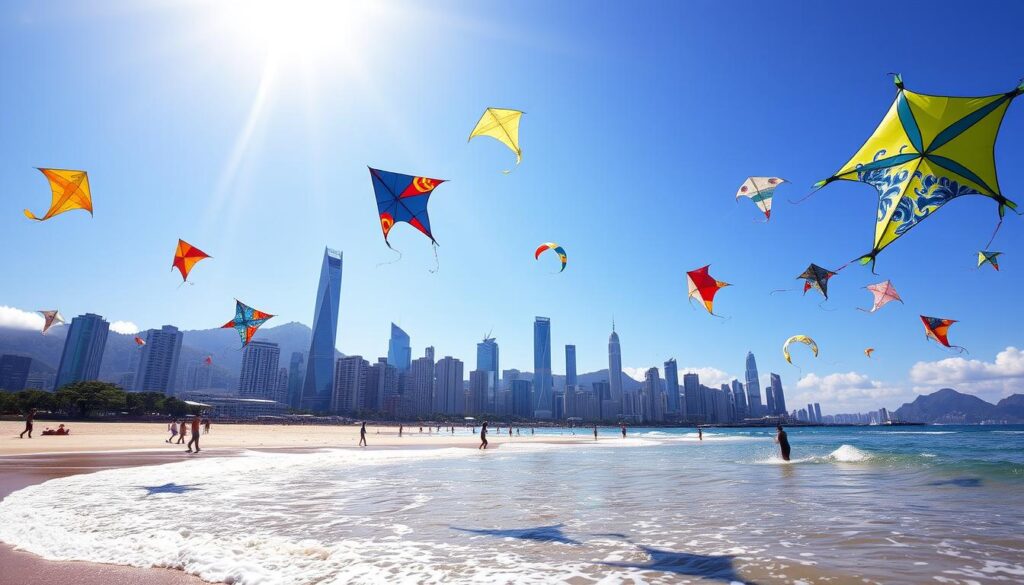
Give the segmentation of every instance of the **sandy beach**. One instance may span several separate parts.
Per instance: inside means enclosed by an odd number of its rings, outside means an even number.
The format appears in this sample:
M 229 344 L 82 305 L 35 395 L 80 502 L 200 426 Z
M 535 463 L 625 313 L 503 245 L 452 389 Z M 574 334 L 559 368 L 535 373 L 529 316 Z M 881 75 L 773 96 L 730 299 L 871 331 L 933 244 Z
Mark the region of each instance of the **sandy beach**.
M 32 439 L 17 438 L 25 425 L 19 421 L 0 421 L 0 500 L 16 490 L 52 479 L 108 469 L 171 463 L 198 456 L 186 453 L 183 445 L 164 443 L 169 436 L 166 423 L 54 421 L 36 421 Z M 161 585 L 192 585 L 205 583 L 201 579 L 176 570 L 139 568 L 91 563 L 49 561 L 0 543 L 0 564 L 4 569 L 0 584 L 73 583 L 77 585 L 108 585 L 112 583 L 143 583 Z M 325 448 L 357 448 L 359 426 L 293 425 L 215 425 L 208 434 L 201 436 L 202 457 L 231 457 L 246 449 L 267 450 L 309 450 Z M 400 438 L 397 426 L 367 425 L 368 448 L 409 447 L 477 447 L 480 439 L 468 428 L 457 428 L 456 433 L 419 431 L 419 427 L 406 427 Z M 582 435 L 531 439 L 528 434 L 509 439 L 506 429 L 504 436 L 492 431 L 489 440 L 492 449 L 504 443 L 530 441 L 561 442 L 584 441 L 587 437 L 585 429 Z M 63 423 L 72 430 L 70 436 L 41 436 L 42 430 Z

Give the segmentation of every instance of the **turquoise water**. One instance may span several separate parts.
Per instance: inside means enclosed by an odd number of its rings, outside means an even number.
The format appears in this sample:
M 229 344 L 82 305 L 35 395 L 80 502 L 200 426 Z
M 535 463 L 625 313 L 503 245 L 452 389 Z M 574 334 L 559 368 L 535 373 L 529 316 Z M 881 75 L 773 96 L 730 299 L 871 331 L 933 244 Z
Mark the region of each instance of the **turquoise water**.
M 348 449 L 309 453 L 255 453 L 247 457 L 195 459 L 163 466 L 115 470 L 55 480 L 17 492 L 0 503 L 0 538 L 47 557 L 180 568 L 210 580 L 242 584 L 341 583 L 757 583 L 1024 583 L 1024 426 L 789 428 L 793 461 L 780 461 L 771 429 L 708 429 L 700 442 L 692 429 L 631 429 L 625 441 L 610 427 L 594 442 L 591 429 L 579 429 L 580 444 L 549 444 L 543 437 L 571 431 L 547 430 L 514 438 L 492 434 L 498 449 Z

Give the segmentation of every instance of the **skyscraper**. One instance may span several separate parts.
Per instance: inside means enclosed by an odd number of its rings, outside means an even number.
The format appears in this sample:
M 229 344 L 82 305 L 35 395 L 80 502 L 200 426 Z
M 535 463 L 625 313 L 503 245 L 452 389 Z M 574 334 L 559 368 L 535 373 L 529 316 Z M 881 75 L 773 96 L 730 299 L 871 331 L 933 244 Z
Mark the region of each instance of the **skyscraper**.
M 395 324 L 391 322 L 391 333 L 388 348 L 387 363 L 395 367 L 398 371 L 403 372 L 408 370 L 411 364 L 411 343 L 410 336 L 402 329 Z
M 534 406 L 534 417 L 541 419 L 550 419 L 553 414 L 553 396 L 552 392 L 553 380 L 551 366 L 551 336 L 550 319 L 546 317 L 536 317 L 534 325 L 534 375 L 533 388 L 535 401 Z
M 775 414 L 782 415 L 786 414 L 787 410 L 783 388 L 780 376 L 775 373 L 770 373 L 770 382 L 775 402 Z
M 807 420 L 811 422 L 816 422 L 816 420 L 813 405 L 810 403 L 808 403 L 806 408 L 807 416 Z
M 645 372 L 645 378 L 642 389 L 643 399 L 643 412 L 636 414 L 641 414 L 644 420 L 656 422 L 663 422 L 665 417 L 665 402 L 661 388 L 661 381 L 658 368 L 652 367 Z
M 367 382 L 367 374 L 369 367 L 368 361 L 357 355 L 340 358 L 336 361 L 335 373 L 331 405 L 331 411 L 338 413 L 355 413 L 361 410 Z
M 669 412 L 679 414 L 684 414 L 680 408 L 678 371 L 676 359 L 672 358 L 664 363 L 664 367 L 667 398 L 667 407 Z
M 325 247 L 317 293 L 310 349 L 308 353 L 303 382 L 301 404 L 302 408 L 315 411 L 328 411 L 333 392 L 336 344 L 343 262 L 342 252 Z
M 243 397 L 273 400 L 276 395 L 279 369 L 280 351 L 278 344 L 264 341 L 254 340 L 244 347 L 238 390 L 238 394 Z
M 622 413 L 623 392 L 622 381 L 622 368 L 621 349 L 619 337 L 615 330 L 613 321 L 608 347 L 609 365 L 609 380 L 610 400 L 614 409 L 617 409 L 615 413 L 602 412 L 604 418 L 612 418 L 616 415 Z
M 533 414 L 531 395 L 531 381 L 524 379 L 515 379 L 511 381 L 512 405 L 512 414 L 517 417 L 524 418 L 530 418 Z
M 469 402 L 466 407 L 466 411 L 469 413 L 477 414 L 486 412 L 489 407 L 488 402 L 488 391 L 490 383 L 490 372 L 481 370 L 475 370 L 470 372 L 469 383 Z
M 765 387 L 764 392 L 766 408 L 765 409 L 765 414 L 770 416 L 774 414 L 776 410 L 776 405 L 774 396 L 774 392 L 772 387 L 769 383 L 769 385 Z
M 406 392 L 408 396 L 411 413 L 417 415 L 425 415 L 434 412 L 434 390 L 435 364 L 433 358 L 433 348 L 428 346 L 425 356 L 412 361 L 409 373 Z
M 394 366 L 388 362 L 387 358 L 381 357 L 376 364 L 370 366 L 370 370 L 376 370 L 376 374 L 372 377 L 376 379 L 377 385 L 375 397 L 377 402 L 368 408 L 378 412 L 389 412 L 389 405 L 393 405 L 396 398 L 399 394 L 399 388 L 400 371 Z M 392 408 L 391 414 L 395 414 Z
M 446 356 L 437 362 L 435 369 L 435 411 L 439 413 L 452 414 L 464 414 L 465 398 L 463 383 L 463 362 L 450 356 Z
M 133 391 L 138 392 L 160 392 L 168 395 L 173 392 L 183 334 L 174 326 L 166 325 L 158 330 L 150 330 L 144 333 L 146 344 L 140 348 L 140 357 L 137 371 L 134 377 Z
M 688 422 L 705 422 L 706 413 L 703 396 L 698 374 L 694 373 L 688 373 L 683 376 L 684 395 L 687 418 Z
M 566 371 L 565 378 L 565 384 L 567 389 L 577 387 L 576 349 L 575 345 L 566 345 L 565 348 Z
M 305 358 L 301 352 L 292 352 L 289 363 L 289 375 L 287 397 L 287 402 L 291 407 L 296 409 L 301 407 L 302 390 L 305 376 L 305 368 L 304 370 Z
M 429 359 L 431 363 L 435 363 L 435 348 L 432 346 L 428 346 L 425 348 L 424 357 Z
M 499 347 L 495 339 L 488 335 L 477 345 L 476 370 L 486 372 L 487 383 L 483 399 L 482 410 L 475 411 L 481 413 L 494 412 L 495 406 L 495 399 L 498 388 L 500 372 L 499 365 Z
M 8 355 L 0 356 L 0 390 L 11 392 L 17 392 L 25 389 L 32 361 L 31 357 L 16 355 Z
M 57 373 L 54 389 L 59 389 L 68 384 L 83 381 L 97 380 L 109 329 L 109 323 L 97 314 L 86 313 L 73 319 L 68 331 Z
M 821 411 L 820 404 L 816 402 L 813 404 L 815 421 L 819 423 L 823 422 Z
M 734 379 L 731 383 L 732 392 L 734 403 L 734 407 L 736 415 L 736 420 L 742 422 L 749 414 L 744 389 L 743 384 Z
M 748 352 L 746 357 L 745 380 L 745 385 L 747 396 L 747 409 L 749 416 L 758 418 L 764 415 L 761 399 L 760 387 L 755 359 L 752 352 Z

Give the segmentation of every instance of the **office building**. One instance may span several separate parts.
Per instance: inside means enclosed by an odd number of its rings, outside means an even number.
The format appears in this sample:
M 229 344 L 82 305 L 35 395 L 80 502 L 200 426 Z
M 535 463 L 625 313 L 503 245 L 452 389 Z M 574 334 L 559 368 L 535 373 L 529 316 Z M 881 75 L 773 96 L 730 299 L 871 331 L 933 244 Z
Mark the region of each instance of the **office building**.
M 474 414 L 482 414 L 489 411 L 491 407 L 488 399 L 488 395 L 492 373 L 487 371 L 479 370 L 470 371 L 469 384 L 469 401 L 466 409 L 467 413 Z
M 814 414 L 816 422 L 821 423 L 823 422 L 821 411 L 820 403 L 814 403 L 813 406 L 814 410 Z
M 752 352 L 747 353 L 745 367 L 745 385 L 747 396 L 747 410 L 750 417 L 757 418 L 764 416 L 764 409 L 762 405 L 761 398 L 760 386 L 755 358 Z
M 681 415 L 685 415 L 681 408 L 680 397 L 680 391 L 678 375 L 677 361 L 673 358 L 664 363 L 665 380 L 666 386 L 667 409 L 669 413 Z
M 734 379 L 731 384 L 736 421 L 742 421 L 749 416 L 745 393 L 745 390 L 742 383 Z
M 654 422 L 663 422 L 665 419 L 665 408 L 666 400 L 661 389 L 661 381 L 658 368 L 652 367 L 645 372 L 645 378 L 642 389 L 643 399 L 643 412 L 641 413 L 643 420 Z
M 534 416 L 539 419 L 550 419 L 553 415 L 553 378 L 551 366 L 551 332 L 550 319 L 545 317 L 536 317 L 534 325 L 534 372 L 533 389 L 535 402 L 534 407 Z
M 435 412 L 446 414 L 463 414 L 465 410 L 465 399 L 463 371 L 464 366 L 462 361 L 447 355 L 437 362 L 435 369 Z
M 611 407 L 616 410 L 614 413 L 608 412 L 603 412 L 604 418 L 611 418 L 623 412 L 623 381 L 621 349 L 620 340 L 613 323 L 608 345 L 609 375 L 609 386 Z
M 340 251 L 325 248 L 322 263 L 315 304 L 310 348 L 306 359 L 300 403 L 303 409 L 322 412 L 329 409 L 334 390 L 334 373 L 336 353 L 337 326 L 339 317 L 340 289 L 342 280 L 343 256 Z
M 565 388 L 573 388 L 577 386 L 576 348 L 575 345 L 565 345 L 565 360 L 566 364 L 565 369 Z
M 404 372 L 408 370 L 411 365 L 411 343 L 410 336 L 402 329 L 395 324 L 391 322 L 391 334 L 388 347 L 387 363 L 393 366 L 400 372 Z
M 521 418 L 531 418 L 533 414 L 533 402 L 531 396 L 531 382 L 526 379 L 517 379 L 511 380 L 512 410 L 512 415 Z
M 290 357 L 288 369 L 289 373 L 287 392 L 287 404 L 292 408 L 297 409 L 301 407 L 302 403 L 302 392 L 305 375 L 305 355 L 301 352 L 292 352 Z
M 700 383 L 698 374 L 694 373 L 688 373 L 683 375 L 683 386 L 685 406 L 687 418 L 687 422 L 698 423 L 706 422 L 706 412 L 702 392 L 702 387 Z
M 183 335 L 176 327 L 166 325 L 158 330 L 149 330 L 144 333 L 146 344 L 136 350 L 140 353 L 138 367 L 134 376 L 132 389 L 136 392 L 159 392 L 169 395 L 173 393 Z
M 264 341 L 254 340 L 245 346 L 243 353 L 242 363 L 237 393 L 240 397 L 273 400 L 276 395 L 279 369 L 280 351 L 278 344 Z
M 330 411 L 337 413 L 357 413 L 361 411 L 366 391 L 367 376 L 370 365 L 368 361 L 357 355 L 344 357 L 336 360 L 331 404 Z
M 483 410 L 476 411 L 482 413 L 495 411 L 496 394 L 498 389 L 500 372 L 499 363 L 499 347 L 495 339 L 488 335 L 477 346 L 477 358 L 476 362 L 477 370 L 487 372 L 487 385 L 483 399 Z
M 17 392 L 25 389 L 31 367 L 32 358 L 25 356 L 6 354 L 0 357 L 0 391 Z
M 413 360 L 408 374 L 405 394 L 408 400 L 408 406 L 412 414 L 419 415 L 427 415 L 434 412 L 434 394 L 435 378 L 434 347 L 427 347 L 424 357 Z
M 774 396 L 775 406 L 775 414 L 784 416 L 787 412 L 787 409 L 784 392 L 780 376 L 775 373 L 770 373 L 770 384 Z
M 109 323 L 97 314 L 88 313 L 73 318 L 66 337 L 55 381 L 55 390 L 72 383 L 97 380 L 109 330 Z

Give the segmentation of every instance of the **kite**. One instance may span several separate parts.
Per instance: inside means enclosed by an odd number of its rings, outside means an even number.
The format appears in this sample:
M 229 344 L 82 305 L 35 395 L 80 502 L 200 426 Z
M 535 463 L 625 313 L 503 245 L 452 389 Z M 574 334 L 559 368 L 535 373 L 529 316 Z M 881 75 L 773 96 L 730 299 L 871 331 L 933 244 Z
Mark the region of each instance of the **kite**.
M 555 251 L 561 262 L 561 268 L 559 272 L 563 272 L 567 264 L 567 256 L 564 248 L 557 244 L 552 242 L 541 244 L 535 251 L 535 259 L 539 259 L 539 256 L 545 251 L 549 249 Z
M 748 177 L 738 190 L 736 196 L 737 200 L 742 197 L 749 197 L 765 215 L 766 221 L 770 220 L 773 193 L 778 186 L 788 181 L 777 177 Z
M 925 316 L 921 315 L 920 317 L 924 325 L 927 338 L 933 339 L 942 345 L 948 348 L 952 348 L 960 350 L 961 352 L 966 351 L 963 347 L 951 345 L 948 340 L 948 330 L 951 325 L 957 322 L 956 320 L 938 318 Z
M 797 342 L 802 343 L 809 346 L 813 353 L 814 357 L 818 357 L 818 347 L 815 341 L 809 337 L 804 335 L 794 335 L 786 340 L 783 346 L 783 354 L 786 361 L 792 365 L 791 356 L 789 350 L 790 343 Z
M 519 145 L 519 124 L 523 112 L 511 109 L 487 108 L 468 138 L 467 142 L 478 136 L 489 136 L 499 141 L 515 153 L 517 166 L 520 162 L 522 157 Z M 505 170 L 506 175 L 510 172 Z
M 874 186 L 879 195 L 872 251 L 860 257 L 861 263 L 874 265 L 877 255 L 886 247 L 951 200 L 964 195 L 982 195 L 996 200 L 1001 222 L 1007 208 L 1016 210 L 1016 204 L 1003 196 L 997 180 L 994 155 L 995 142 L 1002 119 L 1011 101 L 1024 91 L 1024 82 L 1010 92 L 980 97 L 956 97 L 921 94 L 906 90 L 899 74 L 894 79 L 897 89 L 896 98 L 877 128 L 851 159 L 832 176 L 815 184 L 817 189 L 837 180 L 859 181 Z
M 140 337 L 135 335 L 134 339 L 135 343 L 140 347 L 144 346 L 146 345 L 146 341 Z
M 235 317 L 220 328 L 233 328 L 239 333 L 242 343 L 242 347 L 245 347 L 251 340 L 257 329 L 274 315 L 257 310 L 244 304 L 236 299 L 236 308 Z
M 709 313 L 715 315 L 713 311 L 713 299 L 718 290 L 731 284 L 719 281 L 709 275 L 708 270 L 710 265 L 706 265 L 698 269 L 687 272 L 688 300 L 696 297 L 700 299 Z
M 29 210 L 25 208 L 24 213 L 27 218 L 38 221 L 45 221 L 58 214 L 77 209 L 88 211 L 92 216 L 93 212 L 91 193 L 86 171 L 42 168 L 37 169 L 42 172 L 49 182 L 52 193 L 52 199 L 51 206 L 43 217 L 37 217 Z
M 978 256 L 978 267 L 980 267 L 987 263 L 992 265 L 995 270 L 999 272 L 999 267 L 997 258 L 1003 253 L 1001 252 L 979 251 Z
M 826 300 L 828 299 L 827 284 L 829 279 L 838 273 L 825 269 L 812 263 L 802 274 L 796 278 L 805 280 L 803 291 L 805 293 L 812 288 L 821 291 Z
M 210 366 L 212 365 L 212 356 L 206 356 L 204 359 L 204 361 L 205 365 Z
M 873 294 L 873 304 L 871 310 L 859 309 L 860 310 L 872 313 L 879 309 L 886 304 L 892 301 L 898 301 L 904 303 L 889 279 L 882 282 L 869 285 L 864 287 Z
M 204 259 L 211 257 L 204 252 L 179 238 L 171 268 L 177 268 L 181 274 L 184 282 L 186 282 L 189 273 L 196 264 Z
M 865 356 L 870 359 L 874 351 L 875 351 L 874 348 L 866 348 L 864 351 Z
M 386 245 L 391 248 L 388 238 L 389 233 L 396 222 L 407 222 L 429 238 L 433 244 L 438 245 L 430 230 L 430 225 L 427 209 L 428 200 L 434 189 L 441 184 L 444 180 L 401 174 L 369 168 L 375 193 L 381 226 Z
M 39 310 L 38 312 L 44 317 L 44 324 L 41 333 L 45 334 L 49 328 L 57 324 L 62 324 L 67 322 L 65 320 L 58 310 Z

